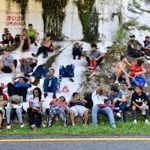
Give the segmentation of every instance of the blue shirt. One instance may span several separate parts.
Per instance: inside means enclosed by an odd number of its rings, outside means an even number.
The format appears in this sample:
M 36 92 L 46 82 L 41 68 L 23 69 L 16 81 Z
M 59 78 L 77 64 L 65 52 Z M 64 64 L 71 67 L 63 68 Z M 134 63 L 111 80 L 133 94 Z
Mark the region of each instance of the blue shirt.
M 109 97 L 109 99 L 113 101 L 114 99 L 118 98 L 122 98 L 124 94 L 122 90 L 118 90 L 120 91 L 115 95 L 110 94 Z
M 4 66 L 9 66 L 13 61 L 13 56 L 12 55 L 8 55 L 7 59 L 6 57 L 5 59 L 3 63 L 4 63 Z

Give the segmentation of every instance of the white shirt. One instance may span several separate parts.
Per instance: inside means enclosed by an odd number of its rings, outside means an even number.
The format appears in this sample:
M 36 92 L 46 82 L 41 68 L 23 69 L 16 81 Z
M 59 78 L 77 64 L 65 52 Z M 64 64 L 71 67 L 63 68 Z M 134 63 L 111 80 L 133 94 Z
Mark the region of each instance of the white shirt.
M 104 104 L 104 96 L 102 96 L 98 94 L 97 95 L 95 90 L 92 94 L 93 107 L 94 106 L 98 104 Z
M 35 108 L 40 107 L 40 105 L 39 98 L 37 97 L 33 98 L 31 98 L 30 101 L 31 102 L 33 103 L 33 107 L 37 107 Z

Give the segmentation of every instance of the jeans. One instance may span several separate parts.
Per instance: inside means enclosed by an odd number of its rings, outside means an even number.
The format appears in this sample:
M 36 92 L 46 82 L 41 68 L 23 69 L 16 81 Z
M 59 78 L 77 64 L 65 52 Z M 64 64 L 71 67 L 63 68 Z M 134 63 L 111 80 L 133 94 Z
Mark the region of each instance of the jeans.
M 135 78 L 135 76 L 132 80 L 132 83 L 136 85 L 139 85 L 139 83 Z M 138 77 L 140 77 L 144 79 L 147 84 L 146 78 L 144 74 L 140 74 Z
M 22 107 L 14 108 L 10 107 L 6 107 L 6 112 L 7 124 L 10 124 L 11 122 L 11 118 L 10 120 L 11 116 L 12 109 L 15 109 L 16 113 L 20 123 L 21 125 L 23 123 L 22 114 Z
M 94 107 L 93 105 L 92 112 L 92 121 L 93 123 L 97 123 L 98 122 L 97 117 L 98 113 L 103 113 L 107 115 L 109 119 L 110 125 L 111 125 L 115 124 L 115 120 L 113 112 L 111 108 L 110 107 L 106 107 L 101 109 L 97 106 L 99 105 L 95 105 Z

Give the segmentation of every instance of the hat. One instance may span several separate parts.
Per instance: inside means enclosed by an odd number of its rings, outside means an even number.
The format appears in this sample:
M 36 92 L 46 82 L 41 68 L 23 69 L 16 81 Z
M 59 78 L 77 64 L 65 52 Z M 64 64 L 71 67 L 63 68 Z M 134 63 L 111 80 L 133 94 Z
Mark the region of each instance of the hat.
M 128 37 L 134 37 L 135 39 L 135 35 L 131 35 Z

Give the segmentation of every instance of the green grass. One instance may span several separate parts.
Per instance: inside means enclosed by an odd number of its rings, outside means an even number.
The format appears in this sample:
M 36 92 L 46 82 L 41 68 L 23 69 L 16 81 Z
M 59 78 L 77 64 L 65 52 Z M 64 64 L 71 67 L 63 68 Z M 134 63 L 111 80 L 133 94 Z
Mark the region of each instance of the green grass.
M 20 129 L 19 126 L 13 126 L 11 130 L 3 129 L 1 130 L 0 134 L 7 135 L 20 135 L 37 134 L 58 134 L 150 134 L 150 125 L 146 125 L 145 126 L 144 121 L 139 121 L 137 125 L 134 125 L 133 122 L 128 122 L 124 123 L 120 122 L 117 122 L 117 129 L 115 129 L 111 128 L 109 124 L 106 121 L 105 123 L 103 122 L 97 126 L 90 124 L 87 126 L 85 126 L 81 124 L 77 125 L 73 127 L 74 126 L 69 126 L 66 128 L 60 125 L 54 125 L 50 128 L 46 128 L 42 127 L 36 130 L 32 130 L 27 126 L 24 128 Z

